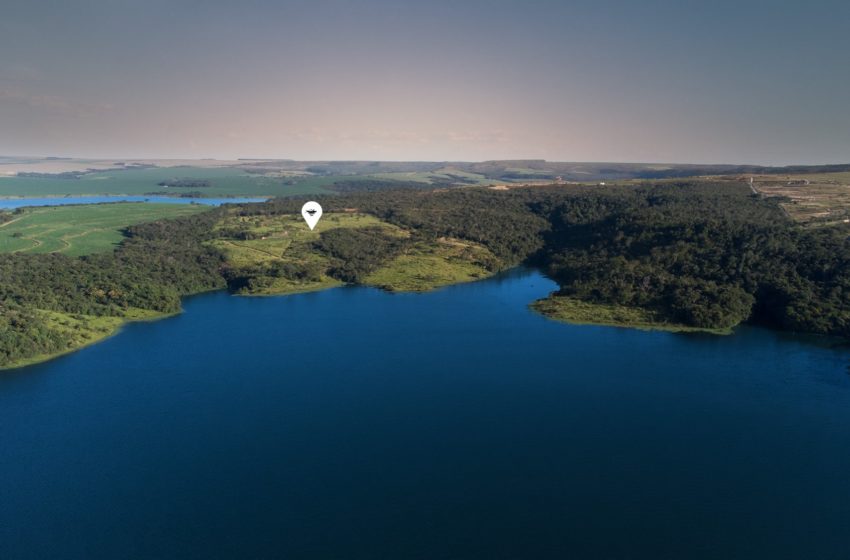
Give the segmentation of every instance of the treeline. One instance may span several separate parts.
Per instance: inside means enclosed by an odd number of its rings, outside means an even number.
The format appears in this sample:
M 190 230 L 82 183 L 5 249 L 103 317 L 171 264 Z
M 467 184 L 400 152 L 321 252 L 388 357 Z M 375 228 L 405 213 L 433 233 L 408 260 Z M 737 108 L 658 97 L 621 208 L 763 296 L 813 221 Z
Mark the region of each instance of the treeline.
M 37 312 L 20 305 L 12 301 L 0 301 L 0 366 L 20 360 L 30 358 L 34 356 L 52 354 L 65 350 L 70 342 L 70 338 L 67 334 L 51 329 L 43 318 L 39 316 Z
M 600 303 L 612 303 L 645 308 L 670 321 L 697 327 L 724 328 L 747 321 L 789 330 L 850 336 L 850 228 L 803 229 L 785 216 L 775 200 L 754 196 L 746 185 L 725 182 L 687 181 L 644 186 L 522 188 L 503 191 L 477 188 L 432 192 L 391 191 L 324 198 L 321 202 L 330 212 L 356 208 L 430 238 L 449 236 L 484 244 L 507 266 L 523 262 L 541 266 L 560 286 L 560 294 Z M 303 200 L 283 200 L 264 205 L 259 211 L 297 213 Z
M 426 182 L 391 180 L 386 180 L 367 178 L 361 179 L 349 179 L 336 181 L 327 187 L 330 190 L 340 193 L 371 192 L 380 192 L 403 189 L 430 190 L 439 186 Z M 452 186 L 450 185 L 438 185 L 441 186 Z
M 185 295 L 225 287 L 221 271 L 224 263 L 222 255 L 202 242 L 210 238 L 219 210 L 212 210 L 198 215 L 138 225 L 128 228 L 126 241 L 114 252 L 75 258 L 59 254 L 0 254 L 0 301 L 10 309 L 16 306 L 99 316 L 122 316 L 125 310 L 132 307 L 162 312 L 172 312 L 180 310 L 180 298 Z M 19 319 L 35 323 L 31 316 Z
M 385 221 L 413 231 L 424 240 L 435 240 L 440 237 L 454 237 L 479 243 L 487 247 L 508 266 L 519 264 L 541 249 L 544 243 L 543 232 L 549 229 L 549 223 L 541 210 L 548 200 L 558 192 L 554 189 L 517 189 L 509 191 L 497 191 L 481 188 L 467 188 L 442 191 L 413 191 L 406 189 L 380 192 L 351 193 L 344 196 L 328 196 L 316 198 L 326 212 L 342 212 L 355 210 L 373 215 Z M 244 215 L 300 214 L 300 209 L 307 197 L 295 197 L 275 200 L 261 204 L 243 205 L 239 212 Z
M 181 179 L 173 179 L 159 182 L 157 185 L 162 187 L 177 188 L 209 188 L 211 184 L 210 180 L 202 179 L 185 178 Z
M 202 243 L 211 236 L 219 209 L 197 215 L 134 226 L 127 229 L 127 239 L 115 252 L 74 258 L 59 254 L 0 254 L 0 366 L 37 355 L 61 352 L 67 348 L 70 340 L 69 334 L 52 329 L 39 314 L 38 309 L 74 314 L 122 317 L 130 307 L 166 313 L 180 311 L 182 296 L 227 287 L 222 274 L 224 264 L 223 255 Z
M 327 274 L 347 283 L 361 283 L 367 275 L 403 252 L 413 242 L 409 239 L 388 234 L 384 228 L 376 227 L 353 229 L 333 229 L 323 232 L 315 246 L 317 250 L 329 256 L 331 264 Z
M 130 307 L 165 312 L 179 311 L 181 296 L 226 287 L 236 291 L 253 282 L 271 282 L 275 278 L 316 281 L 327 274 L 347 282 L 357 282 L 414 243 L 452 237 L 485 245 L 499 260 L 488 267 L 494 270 L 525 262 L 540 267 L 560 285 L 559 293 L 588 301 L 641 307 L 671 321 L 699 327 L 724 328 L 746 320 L 785 329 L 850 337 L 850 227 L 804 229 L 787 219 L 775 201 L 754 196 L 745 184 L 690 182 L 632 187 L 566 187 L 522 188 L 505 191 L 477 188 L 424 191 L 405 189 L 318 197 L 326 212 L 363 211 L 412 232 L 411 238 L 395 237 L 384 228 L 340 229 L 324 232 L 313 248 L 332 264 L 276 262 L 257 272 L 230 269 L 222 254 L 205 242 L 235 232 L 214 229 L 226 212 L 244 215 L 299 214 L 304 198 L 280 199 L 266 203 L 214 209 L 197 215 L 128 227 L 126 239 L 115 252 L 74 258 L 58 254 L 0 254 L 0 365 L 17 357 L 47 353 L 63 344 L 62 335 L 51 331 L 35 309 L 101 316 L 121 316 Z

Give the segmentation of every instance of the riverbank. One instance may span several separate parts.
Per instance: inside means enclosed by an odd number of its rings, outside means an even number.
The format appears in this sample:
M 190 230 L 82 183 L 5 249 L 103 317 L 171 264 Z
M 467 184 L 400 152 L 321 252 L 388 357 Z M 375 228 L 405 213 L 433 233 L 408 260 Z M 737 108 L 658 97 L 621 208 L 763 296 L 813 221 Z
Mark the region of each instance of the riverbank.
M 119 333 L 126 324 L 134 322 L 156 321 L 180 314 L 182 310 L 176 313 L 160 313 L 148 310 L 131 308 L 121 317 L 83 315 L 41 310 L 37 312 L 47 320 L 51 329 L 70 336 L 69 346 L 57 352 L 27 357 L 0 366 L 1 372 L 46 362 L 77 351 L 105 340 Z M 468 274 L 481 274 L 477 271 L 469 269 L 468 265 L 460 266 L 461 270 L 454 270 L 445 263 L 431 261 L 427 263 L 433 274 L 400 280 L 398 274 L 412 264 L 407 259 L 402 263 L 375 277 L 384 279 L 387 284 L 383 285 L 373 282 L 352 285 L 375 288 L 386 292 L 405 293 L 425 293 L 452 285 L 487 279 L 492 273 L 473 277 Z M 345 283 L 328 277 L 322 281 L 298 283 L 283 279 L 276 283 L 251 291 L 232 293 L 236 296 L 259 297 L 285 296 L 326 290 L 346 285 Z M 425 263 L 421 263 L 416 269 L 421 269 Z M 204 292 L 185 296 L 191 297 Z
M 174 316 L 179 313 L 162 313 L 136 308 L 126 310 L 124 316 L 98 316 L 67 313 L 45 310 L 37 310 L 38 314 L 43 318 L 52 329 L 70 337 L 69 345 L 65 348 L 56 352 L 36 355 L 16 360 L 4 365 L 0 365 L 0 372 L 43 363 L 80 350 L 105 340 L 118 334 L 125 325 L 134 322 L 150 322 Z
M 698 332 L 720 335 L 732 334 L 732 329 L 707 329 L 666 322 L 646 310 L 616 305 L 591 303 L 572 298 L 551 296 L 531 302 L 528 307 L 548 319 L 579 325 L 590 325 L 683 333 Z M 496 273 L 483 273 L 478 269 L 470 268 L 468 263 L 458 263 L 459 268 L 454 269 L 444 261 L 428 260 L 412 261 L 409 257 L 376 272 L 364 283 L 351 285 L 369 287 L 392 293 L 425 293 L 450 286 L 489 279 Z M 133 308 L 123 317 L 82 316 L 56 312 L 39 311 L 50 320 L 51 327 L 64 332 L 74 332 L 72 346 L 55 353 L 25 358 L 0 367 L 0 372 L 45 362 L 82 349 L 118 334 L 125 325 L 131 322 L 154 321 L 174 316 L 182 312 L 168 314 Z M 266 297 L 283 296 L 322 291 L 346 285 L 342 282 L 329 278 L 324 281 L 297 283 L 283 279 L 276 283 L 251 291 L 238 292 L 231 295 L 253 297 Z M 414 274 L 410 271 L 427 271 Z
M 314 231 L 305 228 L 299 215 L 247 216 L 231 211 L 213 229 L 213 239 L 205 242 L 224 256 L 225 261 L 215 273 L 222 287 L 227 283 L 232 293 L 247 296 L 277 296 L 319 291 L 348 284 L 374 287 L 389 292 L 427 292 L 451 285 L 485 279 L 501 268 L 499 261 L 482 245 L 446 237 L 430 240 L 410 240 L 413 233 L 365 214 L 329 213 Z M 55 352 L 16 358 L 19 349 L 13 348 L 3 358 L 3 370 L 43 362 L 88 346 L 115 334 L 127 322 L 141 317 L 86 316 L 33 309 L 43 319 L 49 319 L 44 330 L 57 336 L 62 347 Z M 115 239 L 108 239 L 105 246 L 78 247 L 75 254 L 88 254 L 106 249 L 121 240 L 120 233 L 116 228 Z M 371 247 L 371 237 L 394 247 L 395 256 L 385 257 Z M 27 249 L 21 245 L 30 241 L 26 237 L 9 235 L 10 251 Z M 335 230 L 349 230 L 353 235 L 337 236 L 336 244 L 329 248 L 327 234 Z M 149 320 L 161 318 L 160 314 L 150 312 L 142 318 Z M 65 212 L 72 209 L 50 209 L 33 211 Z M 103 206 L 91 205 L 90 210 L 103 210 Z
M 128 557 L 128 537 L 138 544 L 135 557 L 270 557 L 349 556 L 404 557 L 412 549 L 422 557 L 548 557 L 575 552 L 562 542 L 566 523 L 589 558 L 609 541 L 611 526 L 633 527 L 627 545 L 651 559 L 663 537 L 672 557 L 688 557 L 688 545 L 702 541 L 730 557 L 758 549 L 767 555 L 840 558 L 849 537 L 842 534 L 850 465 L 850 381 L 847 349 L 810 344 L 795 336 L 746 326 L 729 337 L 690 336 L 624 329 L 569 327 L 528 312 L 527 305 L 558 288 L 538 272 L 519 270 L 421 295 L 395 295 L 364 288 L 331 289 L 300 297 L 230 298 L 224 291 L 184 298 L 185 314 L 153 324 L 128 326 L 117 336 L 75 355 L 0 376 L 0 479 L 4 480 L 0 514 L 0 556 L 7 558 L 89 558 L 93 549 L 105 557 Z M 604 551 L 614 558 L 624 545 L 615 542 Z M 788 504 L 796 506 L 797 523 L 788 523 Z M 499 543 L 467 535 L 500 535 Z M 701 535 L 706 520 L 719 529 Z M 68 506 L 86 501 L 86 512 Z

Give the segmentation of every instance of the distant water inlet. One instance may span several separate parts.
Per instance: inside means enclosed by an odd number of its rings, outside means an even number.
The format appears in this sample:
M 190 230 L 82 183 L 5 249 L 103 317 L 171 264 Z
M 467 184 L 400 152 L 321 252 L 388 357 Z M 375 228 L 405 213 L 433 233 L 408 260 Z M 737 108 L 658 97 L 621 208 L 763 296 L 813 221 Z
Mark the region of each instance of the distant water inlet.
M 132 324 L 111 339 L 55 361 L 0 374 L 0 558 L 433 558 L 839 559 L 850 551 L 850 384 L 847 349 L 756 328 L 739 328 L 733 336 L 691 335 L 555 323 L 533 313 L 526 305 L 556 288 L 553 283 L 535 272 L 516 271 L 490 279 L 423 294 L 390 294 L 368 288 L 348 287 L 286 297 L 238 298 L 220 292 L 187 299 L 184 314 L 157 322 Z
M 106 196 L 82 196 L 48 197 L 10 198 L 0 198 L 0 209 L 14 209 L 23 207 L 42 206 L 57 206 L 91 204 L 114 202 L 143 202 L 185 204 L 198 204 L 214 206 L 230 203 L 236 204 L 241 203 L 264 202 L 267 198 L 192 198 L 161 196 L 131 196 L 110 195 Z

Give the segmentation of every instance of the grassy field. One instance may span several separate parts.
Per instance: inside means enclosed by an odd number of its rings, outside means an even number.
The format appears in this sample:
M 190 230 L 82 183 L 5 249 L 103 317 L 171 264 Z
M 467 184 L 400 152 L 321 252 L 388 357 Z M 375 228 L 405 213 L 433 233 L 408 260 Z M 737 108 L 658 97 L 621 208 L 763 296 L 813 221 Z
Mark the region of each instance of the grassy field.
M 753 179 L 754 188 L 765 196 L 782 197 L 788 199 L 781 204 L 790 217 L 799 222 L 810 225 L 827 225 L 841 223 L 850 218 L 850 173 L 846 172 L 832 173 L 782 175 L 756 175 Z
M 300 216 L 232 216 L 223 220 L 216 229 L 223 235 L 210 243 L 224 252 L 230 265 L 237 268 L 247 268 L 285 263 L 314 266 L 319 270 L 327 271 L 331 261 L 313 246 L 323 232 L 341 228 L 378 228 L 387 236 L 410 237 L 409 232 L 369 215 L 353 213 L 330 213 L 323 216 L 315 230 L 309 231 Z M 444 239 L 432 244 L 421 242 L 413 243 L 408 250 L 368 276 L 363 283 L 393 291 L 425 291 L 450 284 L 483 278 L 491 274 L 484 264 L 495 262 L 495 258 L 486 248 L 470 243 Z M 339 281 L 322 272 L 316 279 L 300 281 L 277 277 L 266 278 L 264 283 L 240 290 L 245 295 L 269 295 L 310 291 L 340 285 Z M 254 239 L 239 239 L 227 235 L 235 230 L 252 232 Z
M 426 291 L 453 284 L 483 279 L 493 274 L 483 264 L 494 259 L 493 255 L 484 247 L 468 242 L 451 239 L 441 239 L 436 244 L 418 243 L 407 253 L 395 258 L 387 265 L 370 274 L 366 279 L 366 284 L 392 291 Z
M 241 266 L 283 259 L 309 260 L 315 258 L 315 252 L 310 249 L 310 244 L 318 240 L 322 232 L 338 228 L 359 228 L 378 226 L 398 235 L 406 234 L 401 229 L 364 214 L 336 214 L 328 213 L 323 216 L 313 231 L 309 229 L 300 215 L 254 216 L 236 216 L 228 217 L 217 226 L 216 231 L 223 232 L 235 227 L 252 232 L 258 238 L 245 240 L 231 238 L 225 236 L 210 243 L 223 250 L 231 263 Z
M 77 256 L 111 250 L 123 239 L 122 229 L 133 224 L 198 213 L 210 209 L 200 205 L 136 203 L 113 203 L 109 204 L 28 208 L 13 216 L 10 221 L 0 224 L 0 253 L 18 252 L 41 253 L 62 253 L 72 256 Z
M 290 263 L 298 265 L 312 264 L 323 270 L 328 268 L 329 263 L 326 257 L 313 249 L 312 244 L 318 240 L 322 232 L 338 228 L 360 228 L 378 226 L 395 235 L 407 235 L 403 230 L 365 214 L 328 214 L 324 215 L 313 231 L 309 229 L 300 215 L 254 216 L 230 216 L 219 224 L 217 230 L 224 236 L 209 243 L 223 251 L 230 265 L 239 268 L 253 267 L 281 263 Z M 317 279 L 298 281 L 285 278 L 268 278 L 266 283 L 239 291 L 244 295 L 275 295 L 319 290 L 340 285 L 339 281 L 322 273 Z M 257 238 L 244 240 L 226 236 L 227 232 L 235 228 L 250 231 Z
M 660 320 L 651 312 L 643 309 L 612 304 L 598 304 L 567 297 L 550 296 L 533 302 L 530 307 L 548 318 L 573 324 L 609 326 L 676 332 L 709 332 L 715 334 L 729 334 L 731 330 L 711 329 L 704 329 L 671 323 Z
M 200 192 L 205 196 L 286 196 L 329 192 L 324 188 L 336 181 L 351 178 L 347 176 L 317 176 L 289 177 L 249 174 L 241 169 L 229 167 L 214 168 L 192 167 L 172 167 L 167 168 L 127 169 L 86 174 L 78 179 L 16 177 L 0 177 L 0 197 L 25 197 L 75 195 L 140 195 L 153 192 L 163 192 L 177 195 L 187 192 Z M 175 179 L 201 179 L 209 181 L 210 186 L 203 188 L 164 188 L 157 183 Z
M 480 174 L 467 172 L 455 167 L 447 166 L 431 172 L 401 172 L 379 173 L 372 176 L 378 179 L 404 181 L 411 181 L 429 184 L 441 182 L 462 182 L 470 184 L 485 185 L 495 184 L 497 181 L 489 179 Z

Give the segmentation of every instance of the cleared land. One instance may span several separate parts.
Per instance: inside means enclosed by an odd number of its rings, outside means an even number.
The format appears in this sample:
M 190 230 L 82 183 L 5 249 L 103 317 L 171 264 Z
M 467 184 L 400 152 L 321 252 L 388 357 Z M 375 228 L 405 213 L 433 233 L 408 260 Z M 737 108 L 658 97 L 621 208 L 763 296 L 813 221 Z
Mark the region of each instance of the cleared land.
M 403 235 L 402 231 L 371 216 L 360 214 L 325 214 L 312 232 L 306 225 L 301 216 L 289 215 L 263 216 L 232 216 L 223 220 L 215 230 L 221 237 L 209 243 L 223 251 L 230 266 L 241 269 L 289 264 L 302 269 L 309 267 L 319 273 L 303 278 L 291 278 L 271 275 L 260 278 L 254 283 L 238 291 L 245 295 L 271 295 L 312 291 L 340 285 L 342 283 L 325 273 L 329 265 L 328 258 L 314 250 L 312 244 L 318 241 L 322 232 L 340 228 L 363 228 L 373 226 L 381 227 L 397 235 Z M 239 231 L 240 235 L 233 235 L 233 231 Z
M 0 253 L 62 253 L 71 256 L 79 256 L 113 249 L 123 238 L 122 230 L 129 225 L 198 213 L 210 209 L 200 205 L 137 203 L 112 203 L 108 204 L 28 208 L 12 215 L 11 220 L 0 224 Z
M 365 283 L 390 291 L 425 291 L 443 286 L 486 278 L 492 274 L 483 264 L 494 258 L 491 252 L 482 246 L 470 242 L 443 238 L 434 243 L 416 243 L 404 254 L 399 256 L 366 277 Z
M 222 237 L 209 243 L 225 252 L 228 264 L 236 269 L 266 269 L 238 292 L 247 295 L 270 295 L 310 291 L 340 285 L 340 281 L 327 274 L 333 264 L 330 257 L 315 248 L 323 233 L 337 229 L 370 229 L 390 238 L 409 239 L 412 233 L 369 215 L 354 213 L 329 213 L 324 215 L 314 231 L 310 231 L 300 216 L 286 215 L 260 216 L 229 216 L 220 222 L 216 230 Z M 476 244 L 450 239 L 441 239 L 434 242 L 412 241 L 404 252 L 369 274 L 362 283 L 393 291 L 425 291 L 451 284 L 484 278 L 492 274 L 484 265 L 494 262 L 495 258 L 490 251 Z M 309 270 L 309 274 L 297 274 L 295 278 L 269 271 L 279 270 L 287 265 L 298 271 Z
M 850 219 L 850 172 L 831 173 L 780 175 L 757 175 L 753 177 L 753 186 L 759 193 L 769 197 L 781 197 L 785 199 L 781 204 L 788 214 L 795 220 L 808 225 L 829 225 L 843 222 Z
M 474 185 L 490 185 L 497 181 L 488 178 L 481 174 L 467 172 L 456 167 L 447 166 L 428 172 L 420 171 L 380 173 L 372 175 L 376 178 L 384 180 L 408 181 L 419 182 L 428 184 L 443 183 L 454 183 Z
M 350 177 L 333 175 L 323 176 L 283 176 L 279 174 L 249 174 L 243 169 L 232 167 L 207 168 L 203 167 L 170 167 L 166 168 L 120 169 L 85 174 L 77 178 L 43 177 L 0 177 L 0 197 L 23 197 L 81 195 L 141 195 L 152 193 L 179 195 L 190 192 L 212 197 L 219 196 L 286 196 L 327 192 L 325 188 L 335 182 Z M 201 188 L 163 187 L 159 183 L 176 180 L 202 180 L 208 182 L 208 186 Z

